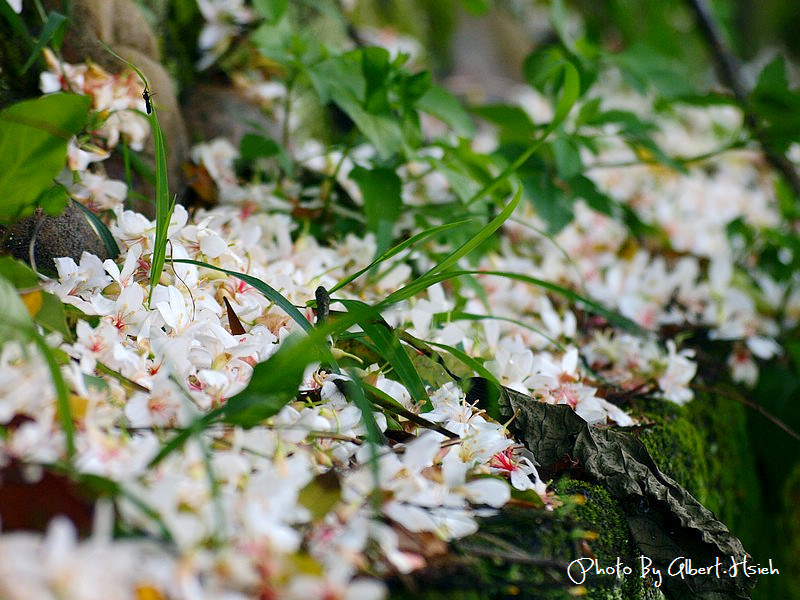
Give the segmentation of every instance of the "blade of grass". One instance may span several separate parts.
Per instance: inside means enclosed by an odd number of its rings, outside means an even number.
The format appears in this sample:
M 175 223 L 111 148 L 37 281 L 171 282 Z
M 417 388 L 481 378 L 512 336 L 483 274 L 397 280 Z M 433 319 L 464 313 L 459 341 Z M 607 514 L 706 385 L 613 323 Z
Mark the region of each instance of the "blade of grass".
M 308 334 L 296 343 L 283 345 L 267 361 L 257 364 L 255 368 L 268 374 L 271 370 L 280 372 L 288 365 L 302 364 L 303 368 L 308 364 L 320 356 L 320 350 L 330 352 L 327 345 L 328 337 L 342 332 L 361 321 L 375 318 L 380 313 L 376 307 L 367 306 L 359 310 L 340 314 L 338 318 L 327 322 L 324 326 L 312 328 Z M 180 449 L 190 437 L 223 420 L 229 414 L 238 409 L 245 410 L 247 406 L 227 407 L 234 397 L 226 404 L 211 411 L 199 418 L 168 441 L 151 461 L 148 467 L 153 467 L 161 462 L 173 452 Z M 240 392 L 248 403 L 253 390 L 249 386 Z M 271 383 L 262 381 L 261 386 Z
M 452 312 L 450 313 L 438 313 L 438 315 L 447 316 L 451 321 L 462 320 L 496 320 L 514 324 L 529 330 L 542 336 L 558 349 L 563 351 L 564 347 L 554 338 L 548 335 L 538 328 L 523 321 L 511 318 L 494 315 L 484 315 L 462 312 Z
M 103 243 L 109 258 L 113 260 L 119 256 L 119 248 L 113 236 L 108 228 L 98 216 L 88 208 L 73 198 L 73 203 L 78 205 L 88 219 Z
M 371 498 L 373 508 L 377 513 L 381 505 L 380 482 L 380 474 L 377 450 L 381 443 L 383 436 L 372 413 L 373 407 L 365 396 L 361 381 L 354 372 L 349 372 L 350 379 L 345 382 L 349 397 L 361 412 L 363 422 L 367 432 L 366 437 L 370 453 L 369 461 L 374 483 Z
M 444 271 L 455 265 L 460 259 L 476 248 L 492 235 L 493 235 L 512 214 L 516 208 L 522 196 L 522 186 L 518 185 L 516 190 L 507 206 L 493 219 L 478 231 L 479 232 L 467 242 L 452 252 L 439 263 L 433 267 L 422 277 Z
M 239 279 L 256 289 L 266 297 L 286 312 L 299 326 L 309 333 L 314 328 L 302 313 L 284 296 L 279 292 L 261 280 L 253 276 L 226 269 L 200 261 L 189 259 L 171 259 L 175 263 L 191 264 L 224 273 Z
M 47 344 L 46 340 L 38 331 L 15 287 L 4 277 L 0 277 L 0 304 L 3 308 L 3 339 L 7 335 L 33 343 L 41 353 L 48 367 L 56 396 L 56 405 L 59 422 L 65 437 L 65 454 L 69 466 L 75 454 L 74 435 L 74 426 L 69 398 L 69 390 L 63 378 L 58 361 L 53 351 Z
M 42 50 L 50 41 L 60 28 L 67 20 L 66 16 L 56 11 L 52 11 L 48 15 L 38 40 L 32 51 L 30 56 L 22 68 L 21 73 L 25 74 L 40 56 Z
M 608 309 L 598 302 L 562 286 L 540 279 L 517 273 L 487 270 L 454 270 L 441 273 L 434 273 L 419 279 L 389 295 L 386 299 L 372 307 L 381 311 L 391 305 L 413 296 L 436 283 L 465 275 L 494 275 L 517 280 L 558 293 L 573 302 L 578 302 L 622 329 L 641 336 L 650 334 L 647 330 L 628 318 L 615 311 Z
M 378 351 L 391 365 L 415 402 L 422 402 L 427 410 L 433 410 L 425 386 L 400 342 L 397 333 L 384 321 L 377 323 L 365 320 L 359 324 L 375 345 Z M 368 306 L 362 302 L 353 300 L 339 300 L 346 308 L 362 308 Z
M 402 417 L 420 426 L 440 433 L 451 439 L 458 439 L 458 435 L 431 421 L 408 410 L 393 398 L 383 391 L 378 388 L 364 382 L 362 382 L 363 388 L 370 394 L 373 403 L 391 413 Z
M 155 166 L 156 236 L 151 261 L 150 288 L 148 296 L 148 307 L 152 299 L 153 292 L 162 275 L 166 256 L 166 248 L 168 240 L 168 229 L 175 203 L 175 198 L 170 200 L 167 170 L 166 147 L 163 132 L 159 125 L 156 108 L 152 105 L 149 117 L 154 142 Z M 139 76 L 145 87 L 145 94 L 149 89 L 149 84 L 142 72 L 133 64 L 122 57 L 107 45 L 100 42 L 108 52 L 127 65 Z
M 355 273 L 343 279 L 330 289 L 328 292 L 333 293 L 353 281 L 379 264 L 398 254 L 404 250 L 418 243 L 445 231 L 461 226 L 471 221 L 473 219 L 465 219 L 437 226 L 427 229 L 396 245 L 385 252 L 368 265 Z
M 499 382 L 495 376 L 478 361 L 461 350 L 452 346 L 446 344 L 429 341 L 425 342 L 431 346 L 445 350 L 461 362 L 466 366 L 471 369 L 479 375 L 491 381 L 499 384 Z

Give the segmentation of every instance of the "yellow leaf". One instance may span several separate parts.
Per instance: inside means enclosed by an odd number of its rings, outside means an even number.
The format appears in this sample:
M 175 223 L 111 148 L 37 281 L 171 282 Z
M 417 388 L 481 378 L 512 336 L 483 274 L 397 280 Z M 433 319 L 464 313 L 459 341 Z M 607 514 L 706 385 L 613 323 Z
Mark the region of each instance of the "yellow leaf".
M 26 307 L 27 310 L 31 317 L 35 317 L 42 308 L 43 300 L 42 292 L 39 289 L 34 291 L 20 294 L 20 297 Z
M 148 585 L 144 585 L 137 587 L 136 592 L 136 600 L 166 600 L 166 597 L 157 589 Z

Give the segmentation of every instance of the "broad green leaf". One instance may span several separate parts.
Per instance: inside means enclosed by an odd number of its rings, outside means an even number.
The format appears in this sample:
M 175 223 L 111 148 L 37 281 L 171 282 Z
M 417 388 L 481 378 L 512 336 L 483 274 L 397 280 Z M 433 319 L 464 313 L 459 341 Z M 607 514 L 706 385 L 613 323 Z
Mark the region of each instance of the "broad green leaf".
M 558 174 L 563 179 L 569 179 L 580 174 L 583 170 L 583 166 L 579 149 L 573 140 L 562 135 L 554 138 L 550 145 Z
M 655 87 L 665 98 L 676 98 L 697 93 L 691 78 L 687 74 L 686 65 L 678 59 L 653 48 L 645 43 L 638 42 L 633 44 L 620 53 L 609 55 L 610 60 L 620 67 L 628 82 L 635 86 L 643 94 Z
M 41 194 L 52 187 L 52 179 L 65 167 L 67 141 L 83 127 L 87 117 L 90 100 L 88 96 L 59 93 L 17 103 L 0 112 L 0 223 L 8 223 L 21 216 L 32 213 Z
M 392 231 L 394 223 L 400 215 L 402 208 L 401 188 L 402 184 L 400 178 L 392 168 L 377 167 L 370 170 L 357 166 L 350 172 L 349 177 L 355 181 L 362 193 L 363 197 L 368 230 L 374 232 L 377 238 L 376 255 L 380 255 L 391 246 L 392 239 Z
M 552 235 L 556 234 L 572 221 L 573 215 L 572 198 L 566 194 L 564 189 L 558 186 L 554 180 L 545 171 L 534 175 L 522 176 L 521 180 L 528 198 L 534 205 L 538 214 L 547 224 L 547 232 Z
M 275 157 L 281 169 L 291 177 L 293 173 L 294 166 L 291 158 L 282 144 L 271 138 L 256 134 L 251 133 L 247 133 L 242 137 L 239 150 L 240 160 L 251 161 L 261 158 Z
M 297 337 L 290 337 L 282 343 L 281 348 L 266 361 L 255 366 L 251 380 L 246 388 L 227 400 L 221 411 L 222 420 L 227 423 L 248 428 L 259 424 L 266 419 L 276 414 L 289 402 L 295 398 L 306 367 L 310 363 L 322 360 L 323 356 L 319 345 L 306 348 Z
M 403 128 L 392 113 L 373 114 L 367 111 L 363 103 L 367 85 L 363 75 L 360 54 L 356 51 L 337 57 L 333 57 L 307 68 L 307 73 L 322 103 L 333 102 L 354 122 L 363 135 L 367 137 L 373 144 L 382 158 L 388 158 L 402 150 L 404 146 Z
M 425 93 L 416 103 L 418 109 L 432 115 L 451 127 L 458 136 L 468 138 L 474 135 L 475 126 L 467 111 L 455 96 L 444 88 L 437 85 L 431 85 Z
M 37 199 L 36 204 L 47 214 L 53 216 L 58 216 L 65 210 L 70 200 L 66 190 L 62 185 L 56 184 L 44 191 Z
M 299 491 L 298 502 L 310 511 L 312 520 L 318 521 L 324 518 L 328 513 L 341 500 L 341 484 L 335 470 L 331 470 L 316 476 L 303 488 Z
M 388 95 L 389 87 L 389 76 L 391 68 L 389 51 L 381 47 L 371 46 L 362 49 L 361 53 L 362 71 L 365 83 L 365 89 L 363 103 L 365 110 L 372 114 L 380 114 L 388 112 L 390 108 Z
M 473 114 L 500 127 L 503 133 L 508 132 L 516 139 L 523 138 L 529 138 L 537 131 L 537 126 L 533 122 L 527 112 L 520 107 L 503 104 L 487 104 L 471 108 Z
M 471 14 L 475 16 L 482 16 L 486 14 L 489 10 L 491 6 L 490 0 L 462 0 L 465 8 Z
M 16 288 L 22 290 L 35 287 L 39 285 L 39 279 L 35 272 L 26 264 L 16 259 L 6 256 L 0 256 L 0 277 L 2 277 L 12 284 Z
M 35 322 L 40 325 L 47 331 L 59 332 L 68 340 L 73 338 L 73 334 L 66 321 L 66 315 L 63 302 L 56 296 L 46 292 L 42 292 L 42 305 L 35 317 Z
M 253 6 L 257 13 L 266 19 L 270 23 L 274 23 L 280 20 L 286 12 L 288 5 L 288 0 L 253 0 Z

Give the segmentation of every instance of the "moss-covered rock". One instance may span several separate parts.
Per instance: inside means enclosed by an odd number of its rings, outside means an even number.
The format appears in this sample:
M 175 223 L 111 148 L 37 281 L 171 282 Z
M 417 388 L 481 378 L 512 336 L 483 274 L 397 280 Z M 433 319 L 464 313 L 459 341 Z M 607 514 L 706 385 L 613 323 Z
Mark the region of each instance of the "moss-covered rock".
M 565 476 L 554 485 L 557 492 L 565 502 L 554 511 L 516 506 L 506 507 L 496 516 L 482 520 L 479 533 L 454 543 L 454 553 L 440 559 L 411 580 L 397 580 L 393 582 L 392 598 L 471 598 L 483 600 L 509 598 L 554 600 L 582 597 L 594 600 L 657 600 L 663 597 L 650 580 L 639 577 L 636 549 L 631 543 L 626 518 L 618 502 L 602 487 Z M 589 572 L 583 585 L 577 585 L 567 577 L 568 566 L 573 561 L 583 559 L 586 567 L 594 557 L 601 568 L 616 565 L 618 560 L 633 568 L 633 574 L 619 578 L 614 575 L 593 576 Z M 580 569 L 573 568 L 573 574 L 577 580 Z

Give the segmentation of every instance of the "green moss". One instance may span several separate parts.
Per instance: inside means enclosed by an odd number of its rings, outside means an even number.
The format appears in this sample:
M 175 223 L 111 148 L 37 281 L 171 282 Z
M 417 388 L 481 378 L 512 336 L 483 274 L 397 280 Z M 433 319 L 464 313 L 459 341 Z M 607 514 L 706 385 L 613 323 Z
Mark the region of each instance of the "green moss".
M 675 406 L 674 410 L 656 417 L 657 425 L 651 428 L 643 430 L 640 437 L 658 467 L 684 487 L 702 503 L 708 507 L 709 491 L 709 467 L 707 461 L 706 445 L 701 432 L 691 421 L 687 410 Z
M 580 528 L 592 532 L 597 536 L 595 540 L 585 542 L 600 566 L 614 565 L 619 557 L 624 564 L 634 567 L 637 551 L 631 542 L 626 517 L 618 502 L 602 487 L 566 477 L 560 480 L 554 487 L 559 494 L 582 496 L 586 501 L 574 507 L 570 516 Z M 641 579 L 635 568 L 633 574 L 618 580 L 612 576 L 599 578 L 587 586 L 588 593 L 586 597 L 592 600 L 654 600 L 663 596 L 646 580 Z
M 760 511 L 761 503 L 753 456 L 748 436 L 745 407 L 735 400 L 723 395 L 697 392 L 694 400 L 683 407 L 658 400 L 643 403 L 641 414 L 653 420 L 655 425 L 642 431 L 639 436 L 659 468 L 683 486 L 708 508 L 742 540 L 746 547 L 755 540 L 753 515 Z
M 780 534 L 785 541 L 785 547 L 782 553 L 775 558 L 783 563 L 777 565 L 781 570 L 782 575 L 800 573 L 800 512 L 798 508 L 800 504 L 800 463 L 797 463 L 785 483 L 783 497 L 783 508 L 779 522 Z M 800 578 L 791 577 L 782 577 L 782 583 L 786 586 L 782 593 L 784 598 L 800 598 Z

